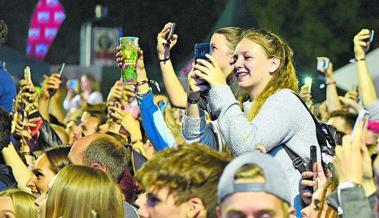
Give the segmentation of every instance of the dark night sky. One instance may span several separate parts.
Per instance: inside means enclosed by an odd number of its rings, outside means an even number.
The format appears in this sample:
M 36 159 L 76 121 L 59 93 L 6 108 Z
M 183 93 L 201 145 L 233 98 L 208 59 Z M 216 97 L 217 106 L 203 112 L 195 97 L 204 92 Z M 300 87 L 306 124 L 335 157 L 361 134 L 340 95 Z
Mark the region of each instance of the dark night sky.
M 94 17 L 94 9 L 96 4 L 101 3 L 109 8 L 109 16 L 107 23 L 123 27 L 125 35 L 136 35 L 140 37 L 140 45 L 144 49 L 146 62 L 151 62 L 155 57 L 156 35 L 167 21 L 174 21 L 178 24 L 176 31 L 180 38 L 175 50 L 175 58 L 180 60 L 192 50 L 193 42 L 204 39 L 222 11 L 226 1 L 222 0 L 136 0 L 106 0 L 102 1 L 86 0 L 60 0 L 66 12 L 66 19 L 50 49 L 45 61 L 51 64 L 58 64 L 64 61 L 68 63 L 75 64 L 79 62 L 79 47 L 80 25 L 84 22 Z M 9 27 L 9 36 L 6 45 L 16 49 L 21 52 L 25 52 L 27 33 L 31 15 L 38 0 L 1 0 L 0 7 L 0 19 L 4 19 Z

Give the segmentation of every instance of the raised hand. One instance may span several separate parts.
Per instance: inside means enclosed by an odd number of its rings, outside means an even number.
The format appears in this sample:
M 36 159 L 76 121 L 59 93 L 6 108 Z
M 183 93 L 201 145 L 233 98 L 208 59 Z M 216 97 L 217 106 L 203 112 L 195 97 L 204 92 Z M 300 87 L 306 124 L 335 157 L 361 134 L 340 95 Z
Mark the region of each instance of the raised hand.
M 370 30 L 366 29 L 362 29 L 357 35 L 355 35 L 353 40 L 354 44 L 354 50 L 355 58 L 356 60 L 360 60 L 365 59 L 365 54 L 368 49 L 369 45 L 369 42 L 367 42 L 370 36 Z
M 178 37 L 177 33 L 176 35 L 175 33 L 169 41 L 167 41 L 167 37 L 170 31 L 170 28 L 172 24 L 173 23 L 169 22 L 163 28 L 159 34 L 158 32 L 157 39 L 157 48 L 158 58 L 161 60 L 166 59 L 170 57 L 170 50 L 175 46 L 177 42 Z

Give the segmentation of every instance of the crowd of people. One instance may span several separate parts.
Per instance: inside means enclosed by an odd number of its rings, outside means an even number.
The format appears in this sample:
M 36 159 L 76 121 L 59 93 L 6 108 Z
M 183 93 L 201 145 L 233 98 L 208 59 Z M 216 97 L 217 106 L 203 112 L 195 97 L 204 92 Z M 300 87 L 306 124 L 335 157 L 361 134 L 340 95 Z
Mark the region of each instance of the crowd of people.
M 173 23 L 168 22 L 157 36 L 157 56 L 167 96 L 157 94 L 144 64 L 143 50 L 139 47 L 136 68 L 136 80 L 132 82 L 116 81 L 106 97 L 98 91 L 98 83 L 91 73 L 83 73 L 73 86 L 56 72 L 44 76 L 40 91 L 32 81 L 30 69 L 26 67 L 24 78 L 15 83 L 2 64 L 0 68 L 0 218 L 185 218 L 241 218 L 245 217 L 266 218 L 371 218 L 379 215 L 376 193 L 379 183 L 375 176 L 379 171 L 379 161 L 376 157 L 379 146 L 379 103 L 366 60 L 366 54 L 369 46 L 370 30 L 364 28 L 353 38 L 357 81 L 357 86 L 339 97 L 333 71 L 333 65 L 327 57 L 318 57 L 329 64 L 319 72 L 325 75 L 326 99 L 323 103 L 313 103 L 311 83 L 299 87 L 293 60 L 294 52 L 284 39 L 270 31 L 254 28 L 225 27 L 214 31 L 210 40 L 211 52 L 202 59 L 196 59 L 188 75 L 188 91 L 184 88 L 177 76 L 170 58 L 178 39 L 177 35 L 168 36 Z M 119 48 L 114 60 L 122 70 L 127 66 Z M 7 37 L 7 25 L 0 20 L 0 43 Z

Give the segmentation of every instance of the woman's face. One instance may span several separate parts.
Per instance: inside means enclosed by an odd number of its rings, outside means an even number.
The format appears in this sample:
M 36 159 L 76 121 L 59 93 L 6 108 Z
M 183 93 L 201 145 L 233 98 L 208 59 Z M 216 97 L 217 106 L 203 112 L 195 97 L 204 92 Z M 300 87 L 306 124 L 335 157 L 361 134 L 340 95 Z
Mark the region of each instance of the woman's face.
M 91 81 L 86 77 L 88 76 L 82 76 L 81 79 L 81 86 L 84 91 L 90 91 L 92 90 L 92 86 Z
M 216 33 L 212 35 L 210 42 L 212 50 L 212 57 L 214 57 L 218 63 L 225 76 L 229 75 L 231 71 L 230 63 L 233 53 L 234 52 L 229 49 L 227 39 L 224 35 Z
M 317 215 L 321 212 L 321 217 L 326 217 L 326 210 L 327 210 L 329 206 L 327 205 L 326 201 L 324 201 L 324 205 L 322 205 L 323 203 L 322 199 L 322 195 L 325 190 L 325 186 L 324 186 L 320 188 L 313 194 L 311 204 L 301 210 L 302 218 L 315 218 L 320 217 Z M 323 209 L 324 210 L 320 211 L 322 207 Z M 328 195 L 327 193 L 326 197 Z
M 15 210 L 13 205 L 12 198 L 7 196 L 1 196 L 0 199 L 0 218 L 16 218 L 15 214 Z
M 45 153 L 39 157 L 35 163 L 33 170 L 32 168 L 33 174 L 32 178 L 28 181 L 27 185 L 35 196 L 38 197 L 42 194 L 47 192 L 48 188 L 48 185 L 55 175 L 55 173 L 49 168 L 51 167 L 47 157 Z
M 263 47 L 247 38 L 243 38 L 239 43 L 236 48 L 234 55 L 232 64 L 233 70 L 237 78 L 240 87 L 247 90 L 259 88 L 263 90 L 267 83 L 271 80 L 272 76 L 270 73 L 273 69 L 273 64 L 272 59 L 268 58 Z

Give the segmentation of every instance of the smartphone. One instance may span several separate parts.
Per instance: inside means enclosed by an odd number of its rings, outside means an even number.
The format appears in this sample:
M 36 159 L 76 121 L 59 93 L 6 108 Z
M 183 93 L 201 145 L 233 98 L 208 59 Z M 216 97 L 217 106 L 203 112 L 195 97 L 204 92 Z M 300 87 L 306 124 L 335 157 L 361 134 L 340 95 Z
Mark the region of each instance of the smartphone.
M 310 171 L 313 171 L 313 167 L 316 162 L 317 164 L 317 149 L 315 145 L 311 145 L 313 146 L 310 146 L 310 161 L 309 163 Z
M 359 123 L 363 122 L 363 128 L 367 128 L 366 127 L 368 123 L 369 118 L 369 114 L 367 110 L 363 109 L 362 109 L 358 115 L 357 119 L 356 120 L 353 128 L 351 140 L 354 141 L 354 139 L 356 136 L 356 134 Z
M 170 30 L 168 34 L 166 39 L 168 42 L 166 43 L 169 43 L 169 41 L 172 37 L 173 36 L 176 24 L 177 23 L 172 23 L 170 27 Z
M 317 58 L 317 67 L 316 67 L 318 71 L 323 72 L 324 72 L 328 69 L 330 61 L 329 59 L 321 59 Z
M 310 155 L 309 166 L 308 171 L 310 171 L 314 173 L 315 173 L 313 167 L 314 169 L 314 164 L 317 163 L 317 149 L 315 145 L 311 145 L 313 146 L 310 146 Z M 310 187 L 308 187 L 307 186 L 306 191 L 312 193 L 314 192 L 314 188 Z M 312 180 L 317 176 L 314 175 L 312 179 L 309 180 Z
M 304 86 L 305 84 L 308 88 L 308 90 L 310 93 L 312 89 L 312 85 L 313 81 L 312 77 L 306 77 L 304 80 Z
M 373 42 L 374 38 L 375 31 L 373 30 L 370 31 L 370 36 L 368 42 L 371 43 Z
M 370 36 L 367 40 L 366 43 L 367 41 L 367 45 L 364 49 L 365 53 L 366 52 L 370 49 L 370 44 L 373 42 L 374 38 L 375 31 L 374 30 L 370 30 Z
M 78 80 L 74 79 L 70 79 L 72 80 L 68 80 L 68 88 L 73 90 L 77 90 L 76 89 L 78 85 Z
M 210 43 L 196 43 L 194 47 L 194 55 L 195 63 L 197 59 L 200 59 L 207 60 L 206 54 L 211 54 L 211 47 Z M 210 88 L 209 84 L 205 81 L 199 78 L 194 80 L 198 81 L 197 82 L 201 92 L 208 90 Z
M 65 67 L 65 63 L 63 62 L 61 67 L 60 68 L 59 72 L 59 76 L 60 78 L 62 74 Z
M 51 97 L 53 97 L 55 94 L 57 90 L 55 89 L 48 89 L 49 95 Z M 59 76 L 60 78 L 62 74 L 65 66 L 65 63 L 62 63 L 62 67 L 61 65 L 59 72 Z

